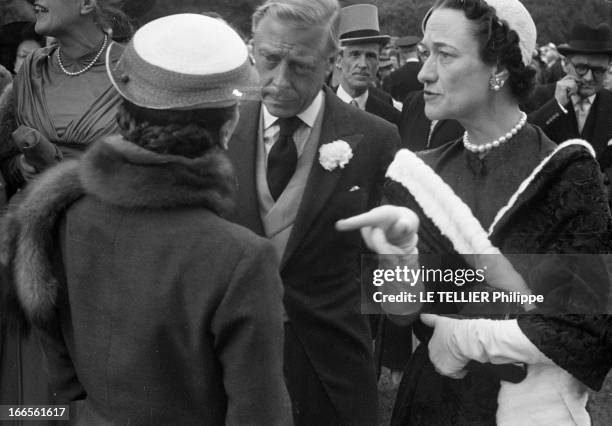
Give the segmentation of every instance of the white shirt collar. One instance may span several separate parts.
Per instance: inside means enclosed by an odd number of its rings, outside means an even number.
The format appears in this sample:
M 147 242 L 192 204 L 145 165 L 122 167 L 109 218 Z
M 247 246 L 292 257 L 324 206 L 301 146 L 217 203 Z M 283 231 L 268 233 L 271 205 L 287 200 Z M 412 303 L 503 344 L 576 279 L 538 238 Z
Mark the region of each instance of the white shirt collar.
M 597 94 L 596 93 L 586 98 L 587 99 L 589 100 L 588 104 L 589 108 L 592 104 L 593 105 L 595 98 Z M 575 107 L 581 99 L 577 94 L 576 96 L 572 96 L 572 103 L 573 103 Z
M 413 62 L 419 62 L 419 59 L 417 58 L 412 57 L 405 60 L 406 63 Z
M 312 128 L 320 110 L 323 104 L 323 92 L 321 89 L 316 96 L 309 106 L 303 111 L 297 115 L 308 127 Z M 263 124 L 264 130 L 275 124 L 279 117 L 274 116 L 267 110 L 266 105 L 262 103 Z
M 369 94 L 369 90 L 365 90 L 361 95 L 356 98 L 351 97 L 343 88 L 342 84 L 339 84 L 337 91 L 337 95 L 342 101 L 346 103 L 350 103 L 354 99 L 356 100 L 361 110 L 365 110 L 365 105 L 367 101 Z

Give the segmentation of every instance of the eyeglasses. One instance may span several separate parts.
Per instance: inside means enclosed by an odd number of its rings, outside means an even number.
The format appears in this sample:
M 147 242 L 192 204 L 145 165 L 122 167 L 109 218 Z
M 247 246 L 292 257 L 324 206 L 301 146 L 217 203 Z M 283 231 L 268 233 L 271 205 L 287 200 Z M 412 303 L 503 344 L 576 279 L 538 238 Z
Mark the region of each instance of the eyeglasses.
M 597 78 L 602 78 L 606 72 L 610 69 L 610 66 L 606 67 L 597 66 L 593 66 L 588 64 L 580 63 L 575 63 L 568 59 L 568 61 L 573 67 L 576 73 L 580 78 L 587 74 L 589 70 L 591 71 L 593 76 Z

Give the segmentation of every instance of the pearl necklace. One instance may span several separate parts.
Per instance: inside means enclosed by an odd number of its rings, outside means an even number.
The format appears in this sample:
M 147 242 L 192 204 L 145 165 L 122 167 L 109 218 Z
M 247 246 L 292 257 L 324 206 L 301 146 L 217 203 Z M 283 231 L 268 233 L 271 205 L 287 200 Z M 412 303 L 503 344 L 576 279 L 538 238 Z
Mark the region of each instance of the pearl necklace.
M 104 51 L 107 45 L 108 40 L 108 36 L 105 32 L 104 37 L 104 41 L 101 48 L 91 62 L 82 69 L 78 71 L 74 72 L 68 71 L 65 67 L 63 63 L 61 58 L 60 47 L 58 47 L 57 52 L 57 57 L 59 66 L 63 73 L 69 76 L 77 76 L 86 72 L 93 66 L 100 57 Z
M 484 144 L 480 145 L 476 144 L 470 142 L 467 130 L 464 132 L 463 139 L 463 143 L 465 148 L 470 151 L 474 153 L 485 153 L 491 150 L 500 146 L 509 140 L 519 132 L 525 124 L 527 119 L 527 114 L 521 110 L 521 115 L 519 120 L 517 124 L 507 133 L 499 138 L 491 142 Z

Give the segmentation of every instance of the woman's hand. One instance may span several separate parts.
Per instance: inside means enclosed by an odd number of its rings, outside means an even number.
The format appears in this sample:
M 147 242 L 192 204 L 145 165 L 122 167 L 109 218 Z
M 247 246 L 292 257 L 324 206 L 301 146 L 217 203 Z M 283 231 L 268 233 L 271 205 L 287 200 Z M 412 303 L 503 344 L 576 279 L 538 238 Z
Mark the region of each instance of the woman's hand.
M 411 210 L 407 208 L 389 205 L 385 205 L 373 209 L 368 212 L 346 219 L 341 220 L 336 223 L 336 228 L 340 231 L 347 231 L 359 229 L 366 244 L 369 248 L 379 254 L 394 254 L 398 255 L 411 254 L 416 254 L 417 234 L 419 223 L 417 215 Z
M 440 374 L 454 378 L 463 378 L 466 373 L 465 367 L 470 360 L 486 363 L 499 364 L 521 363 L 528 364 L 553 364 L 525 335 L 518 325 L 516 319 L 504 320 L 478 319 L 459 319 L 430 314 L 421 314 L 420 319 L 424 324 L 434 328 L 434 332 L 428 344 L 429 357 L 435 368 Z
M 434 332 L 428 344 L 429 357 L 436 371 L 441 374 L 456 379 L 462 378 L 468 373 L 464 368 L 470 360 L 461 350 L 457 344 L 457 340 L 462 333 L 469 320 L 456 319 L 430 314 L 421 314 L 420 319 L 424 324 L 434 328 Z

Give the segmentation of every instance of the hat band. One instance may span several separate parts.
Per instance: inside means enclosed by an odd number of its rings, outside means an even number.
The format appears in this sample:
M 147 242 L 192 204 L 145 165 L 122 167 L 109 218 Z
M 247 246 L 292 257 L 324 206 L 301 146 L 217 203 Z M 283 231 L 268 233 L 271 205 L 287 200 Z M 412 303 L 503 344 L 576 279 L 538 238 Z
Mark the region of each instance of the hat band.
M 571 50 L 597 51 L 607 51 L 612 50 L 612 45 L 609 41 L 591 40 L 571 40 L 568 47 Z
M 219 107 L 228 106 L 235 103 L 244 94 L 236 93 L 236 88 L 239 92 L 247 88 L 240 87 L 242 82 L 246 82 L 250 73 L 250 65 L 247 58 L 244 63 L 237 68 L 223 73 L 204 75 L 196 75 L 184 74 L 164 69 L 149 63 L 139 56 L 131 41 L 124 49 L 120 59 L 112 67 L 107 60 L 107 69 L 112 83 L 122 96 L 138 106 L 156 109 L 190 109 L 196 107 Z M 114 42 L 109 48 L 109 53 L 115 44 Z
M 357 38 L 361 38 L 374 37 L 381 36 L 381 33 L 376 30 L 369 29 L 365 30 L 358 30 L 345 33 L 340 36 L 340 40 L 347 39 Z
M 123 74 L 129 78 L 137 78 L 151 83 L 158 82 L 167 82 L 169 87 L 173 87 L 175 91 L 193 91 L 194 87 L 198 87 L 201 90 L 215 88 L 234 81 L 244 75 L 245 75 L 248 68 L 248 59 L 238 68 L 225 72 L 215 74 L 199 75 L 190 75 L 164 69 L 154 65 L 141 58 L 135 50 L 133 43 L 129 43 L 125 49 L 123 55 L 116 67 L 123 67 Z M 126 68 L 130 68 L 129 72 Z

